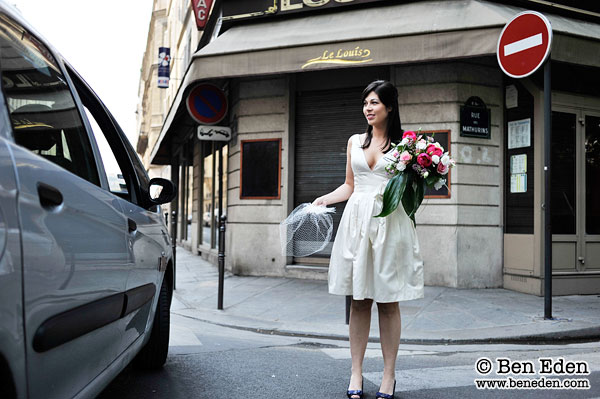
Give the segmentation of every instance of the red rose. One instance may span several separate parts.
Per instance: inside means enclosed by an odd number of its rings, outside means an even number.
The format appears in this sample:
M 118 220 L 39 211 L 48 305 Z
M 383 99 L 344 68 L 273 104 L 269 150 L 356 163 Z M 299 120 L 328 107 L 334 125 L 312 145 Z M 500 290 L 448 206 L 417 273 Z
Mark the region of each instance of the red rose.
M 426 153 L 430 155 L 431 156 L 436 155 L 440 158 L 443 154 L 443 150 L 439 147 L 438 147 L 433 144 L 429 144 L 426 149 Z
M 418 155 L 417 159 L 417 163 L 423 167 L 426 167 L 424 168 L 431 166 L 432 162 L 431 156 L 426 153 L 422 153 Z
M 402 138 L 408 138 L 415 142 L 416 139 L 416 135 L 414 131 L 405 131 Z

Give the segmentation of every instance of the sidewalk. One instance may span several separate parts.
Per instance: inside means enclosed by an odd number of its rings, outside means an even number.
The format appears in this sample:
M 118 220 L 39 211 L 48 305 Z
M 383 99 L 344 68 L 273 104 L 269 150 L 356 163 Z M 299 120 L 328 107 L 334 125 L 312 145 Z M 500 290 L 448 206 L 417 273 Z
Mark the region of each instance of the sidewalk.
M 544 298 L 501 289 L 458 289 L 439 287 L 425 287 L 425 298 L 400 303 L 402 322 L 402 343 L 426 344 L 453 343 L 540 343 L 570 340 L 600 340 L 600 295 L 565 296 L 554 297 L 552 301 L 552 320 L 544 320 Z M 218 268 L 178 246 L 177 251 L 176 288 L 171 311 L 176 314 L 220 325 L 271 334 L 306 336 L 336 339 L 348 339 L 348 327 L 345 323 L 345 297 L 327 294 L 327 281 L 225 275 L 223 310 L 217 310 Z M 374 308 L 371 326 L 371 340 L 379 341 L 377 312 Z

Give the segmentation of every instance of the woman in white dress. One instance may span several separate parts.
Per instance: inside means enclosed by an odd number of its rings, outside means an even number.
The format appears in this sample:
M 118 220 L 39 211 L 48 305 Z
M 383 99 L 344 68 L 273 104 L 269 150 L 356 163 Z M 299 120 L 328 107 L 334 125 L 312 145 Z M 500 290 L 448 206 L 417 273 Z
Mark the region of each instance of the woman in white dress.
M 403 138 L 398 108 L 398 94 L 394 85 L 389 82 L 378 80 L 368 85 L 363 92 L 363 112 L 368 124 L 367 131 L 362 134 L 355 134 L 348 140 L 345 182 L 334 191 L 316 199 L 313 203 L 317 205 L 329 205 L 348 200 L 333 245 L 329 269 L 329 293 L 341 295 L 352 295 L 349 331 L 352 367 L 347 396 L 354 399 L 363 398 L 362 367 L 370 329 L 372 301 L 377 302 L 381 345 L 384 361 L 383 381 L 375 397 L 392 399 L 395 388 L 395 366 L 401 331 L 399 301 L 423 297 L 423 267 L 415 228 L 401 205 L 392 213 L 384 218 L 374 218 L 381 210 L 383 193 L 390 177 L 385 170 L 387 153 L 391 148 L 391 143 L 397 143 Z

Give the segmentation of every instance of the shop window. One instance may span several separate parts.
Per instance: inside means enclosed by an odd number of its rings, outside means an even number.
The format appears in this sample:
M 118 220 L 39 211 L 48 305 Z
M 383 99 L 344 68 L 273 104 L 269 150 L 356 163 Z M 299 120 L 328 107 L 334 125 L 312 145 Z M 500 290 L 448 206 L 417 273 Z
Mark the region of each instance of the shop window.
M 241 184 L 240 197 L 243 199 L 280 199 L 281 175 L 281 139 L 264 139 L 260 140 L 241 140 Z
M 440 130 L 438 131 L 423 131 L 421 132 L 423 135 L 433 137 L 436 142 L 437 142 L 444 148 L 445 152 L 449 152 L 451 156 L 452 154 L 450 146 L 450 130 Z M 446 184 L 438 190 L 436 190 L 432 187 L 430 188 L 426 188 L 425 194 L 425 198 L 451 198 L 450 181 L 450 177 L 451 171 L 449 171 L 446 177 Z
M 181 240 L 191 240 L 192 236 L 193 206 L 194 179 L 193 168 L 193 144 L 190 143 L 185 150 L 186 157 L 185 155 L 182 166 L 180 170 L 180 199 L 181 219 L 180 228 Z
M 225 215 L 227 207 L 227 176 L 228 154 L 228 147 L 219 142 L 205 142 L 203 149 L 202 186 L 202 201 L 200 207 L 202 211 L 202 226 L 200 230 L 201 240 L 202 244 L 211 248 L 216 248 L 218 244 L 218 232 L 220 216 L 221 214 Z M 219 188 L 220 164 L 222 161 L 222 201 L 220 198 Z

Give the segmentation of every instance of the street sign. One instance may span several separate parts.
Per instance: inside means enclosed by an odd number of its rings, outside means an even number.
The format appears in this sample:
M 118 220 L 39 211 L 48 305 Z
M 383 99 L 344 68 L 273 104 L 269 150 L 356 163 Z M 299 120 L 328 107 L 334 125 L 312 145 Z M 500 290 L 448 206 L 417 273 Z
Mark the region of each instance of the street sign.
M 223 126 L 214 126 L 200 125 L 197 129 L 197 136 L 198 140 L 205 141 L 229 141 L 231 138 L 231 128 Z
M 226 97 L 223 91 L 219 88 L 211 84 L 199 84 L 191 90 L 186 100 L 186 106 L 191 117 L 198 123 L 208 125 L 213 125 L 221 121 L 227 113 L 228 106 Z
M 497 56 L 498 62 L 502 70 L 509 76 L 515 78 L 522 78 L 530 75 L 536 71 L 544 62 L 550 53 L 552 40 L 552 29 L 550 23 L 546 17 L 538 12 L 530 11 L 526 11 L 516 15 L 511 21 L 509 21 L 501 32 L 497 47 Z

